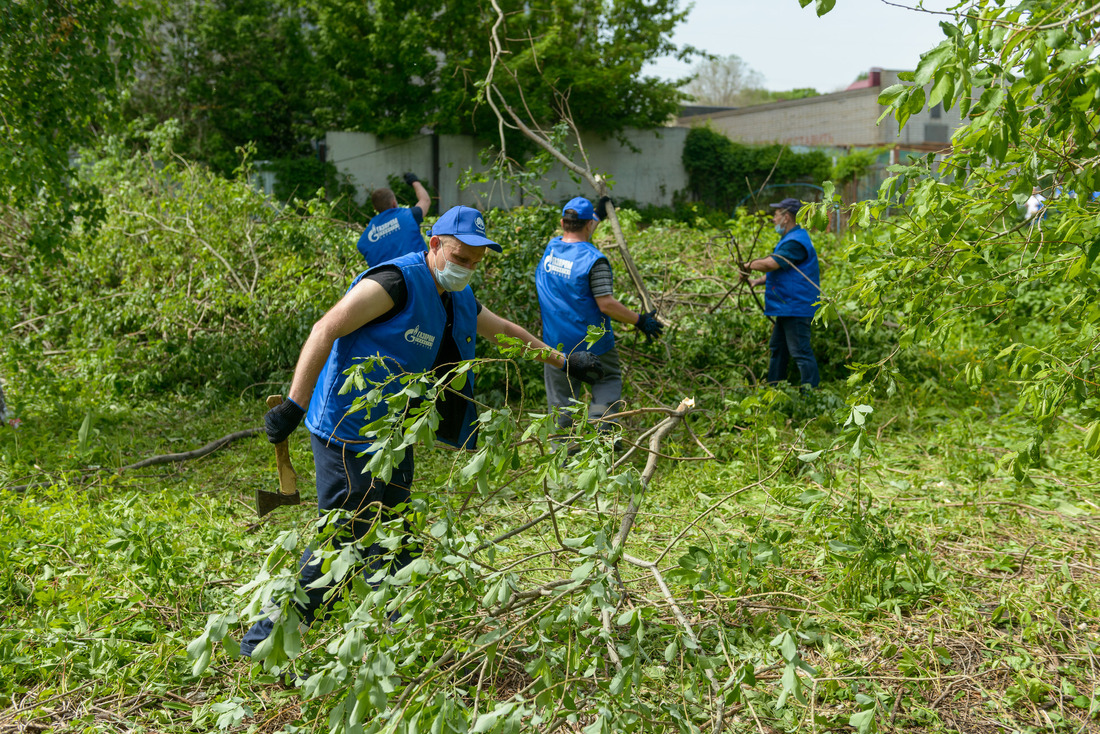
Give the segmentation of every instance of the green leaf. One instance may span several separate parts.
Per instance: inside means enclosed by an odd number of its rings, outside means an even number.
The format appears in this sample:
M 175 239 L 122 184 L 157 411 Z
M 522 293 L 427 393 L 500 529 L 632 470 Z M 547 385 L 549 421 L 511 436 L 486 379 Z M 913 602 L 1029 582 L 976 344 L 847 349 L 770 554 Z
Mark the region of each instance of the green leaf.
M 1087 258 L 1088 264 L 1090 267 L 1100 253 L 1100 237 L 1097 237 L 1088 248 L 1087 253 Z
M 907 91 L 909 87 L 903 84 L 894 84 L 881 91 L 878 98 L 878 103 L 889 108 L 895 104 Z
M 88 446 L 88 438 L 92 421 L 92 412 L 88 411 L 78 431 L 78 449 L 83 452 L 87 450 Z
M 1090 427 L 1086 430 L 1083 446 L 1084 450 L 1088 453 L 1095 456 L 1100 453 L 1100 420 L 1092 423 Z
M 1066 282 L 1074 280 L 1080 276 L 1087 268 L 1089 264 L 1089 259 L 1087 255 L 1082 255 L 1076 258 L 1066 270 L 1062 281 Z
M 914 83 L 922 87 L 932 80 L 934 74 L 945 61 L 953 55 L 955 47 L 952 41 L 946 39 L 937 47 L 925 53 L 921 57 L 914 75 Z
M 581 473 L 577 479 L 577 485 L 578 489 L 586 493 L 590 492 L 595 488 L 597 480 L 599 476 L 599 469 L 594 467 Z
M 595 562 L 591 560 L 588 560 L 573 570 L 571 577 L 572 580 L 583 580 L 589 577 L 595 566 Z
M 186 649 L 189 657 L 195 660 L 192 667 L 192 675 L 197 676 L 206 670 L 209 665 L 212 654 L 212 644 L 207 634 L 204 634 L 189 643 Z
M 933 106 L 942 101 L 945 110 L 951 108 L 953 101 L 955 80 L 954 75 L 950 69 L 941 69 L 930 93 L 928 101 L 929 106 Z
M 474 726 L 471 730 L 472 734 L 481 734 L 492 729 L 493 727 L 500 718 L 510 713 L 514 709 L 515 704 L 509 703 L 504 704 L 498 704 L 494 710 L 481 715 L 477 719 Z
M 875 725 L 875 717 L 876 709 L 873 707 L 851 715 L 848 721 L 849 725 L 855 728 L 859 734 L 868 734 L 876 730 Z
M 485 465 L 487 457 L 487 449 L 480 449 L 474 456 L 459 472 L 459 480 L 461 484 L 466 484 L 481 473 Z
M 623 691 L 624 686 L 629 677 L 628 670 L 627 668 L 623 668 L 616 673 L 609 686 L 609 693 L 613 696 L 619 696 Z
M 463 371 L 456 375 L 451 382 L 451 387 L 455 390 L 461 391 L 466 385 L 468 372 Z

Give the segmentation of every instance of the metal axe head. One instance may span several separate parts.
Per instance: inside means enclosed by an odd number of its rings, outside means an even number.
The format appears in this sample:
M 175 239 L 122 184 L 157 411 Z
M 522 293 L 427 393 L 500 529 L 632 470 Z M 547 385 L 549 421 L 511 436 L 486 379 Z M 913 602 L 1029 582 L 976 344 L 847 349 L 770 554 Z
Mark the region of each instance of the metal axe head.
M 280 492 L 271 492 L 257 489 L 256 496 L 257 516 L 262 517 L 276 507 L 287 505 L 300 505 L 300 494 L 297 488 L 296 475 L 291 462 L 287 442 L 284 440 L 275 445 L 276 460 L 280 486 Z M 282 395 L 272 395 L 267 398 L 266 402 L 269 409 L 277 406 L 283 402 Z
M 281 492 L 273 492 L 256 489 L 256 504 L 258 517 L 262 517 L 274 509 L 281 506 L 294 505 L 300 504 L 300 493 L 296 493 L 291 495 L 282 494 Z

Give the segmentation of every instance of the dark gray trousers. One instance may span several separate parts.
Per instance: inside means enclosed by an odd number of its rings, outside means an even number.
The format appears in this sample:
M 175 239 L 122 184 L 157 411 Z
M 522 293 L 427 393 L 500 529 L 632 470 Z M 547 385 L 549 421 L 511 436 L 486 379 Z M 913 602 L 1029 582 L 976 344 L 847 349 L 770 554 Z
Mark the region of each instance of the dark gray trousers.
M 624 406 L 622 399 L 622 376 L 617 348 L 613 347 L 606 353 L 599 355 L 606 372 L 602 379 L 588 387 L 592 394 L 592 401 L 588 408 L 589 421 L 597 422 L 606 415 L 621 412 Z M 544 364 L 544 379 L 548 402 L 551 410 L 569 407 L 579 403 L 579 397 L 583 395 L 586 383 L 568 376 L 559 368 Z M 572 419 L 567 413 L 559 412 L 557 418 L 558 426 L 567 429 L 572 426 Z

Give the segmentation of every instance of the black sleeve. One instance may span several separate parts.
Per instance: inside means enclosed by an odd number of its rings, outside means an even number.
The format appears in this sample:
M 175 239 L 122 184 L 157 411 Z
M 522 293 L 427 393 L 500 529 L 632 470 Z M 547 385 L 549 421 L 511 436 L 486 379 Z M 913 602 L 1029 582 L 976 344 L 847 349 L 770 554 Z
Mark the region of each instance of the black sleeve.
M 479 316 L 481 312 L 483 307 L 481 303 L 475 298 L 476 309 L 475 314 Z
M 414 206 L 409 208 L 409 210 L 417 224 L 422 224 L 424 215 L 423 212 L 419 206 Z
M 391 265 L 383 265 L 367 275 L 365 279 L 373 281 L 381 285 L 394 303 L 394 307 L 381 316 L 369 322 L 371 324 L 380 323 L 388 320 L 401 311 L 407 303 L 408 295 L 407 285 L 399 267 Z

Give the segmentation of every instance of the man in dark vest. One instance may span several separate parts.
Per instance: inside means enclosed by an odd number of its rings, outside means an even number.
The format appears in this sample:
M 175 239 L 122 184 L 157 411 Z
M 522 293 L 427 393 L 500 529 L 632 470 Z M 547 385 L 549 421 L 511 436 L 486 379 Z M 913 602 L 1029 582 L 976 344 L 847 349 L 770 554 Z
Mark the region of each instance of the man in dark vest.
M 386 483 L 364 471 L 371 460 L 372 439 L 362 435 L 364 427 L 387 413 L 385 401 L 370 411 L 350 411 L 359 391 L 341 392 L 347 370 L 364 357 L 378 356 L 383 359 L 366 378 L 377 384 L 394 375 L 443 368 L 473 357 L 476 335 L 495 343 L 500 335 L 515 337 L 537 350 L 549 347 L 521 327 L 491 312 L 477 301 L 468 283 L 487 248 L 501 253 L 500 245 L 487 238 L 481 213 L 460 205 L 442 215 L 430 231 L 429 251 L 408 254 L 358 274 L 341 300 L 314 325 L 298 359 L 287 400 L 264 415 L 266 432 L 271 443 L 282 442 L 305 418 L 315 462 L 319 513 L 339 508 L 353 513 L 345 532 L 332 541 L 339 546 L 362 538 L 375 522 L 396 518 L 391 509 L 408 501 L 413 477 L 413 447 L 407 447 L 403 460 Z M 462 395 L 451 395 L 440 409 L 441 419 L 435 438 L 451 446 L 473 450 L 478 412 L 466 398 L 473 395 L 473 372 L 468 372 Z M 300 582 L 309 600 L 296 609 L 306 625 L 312 623 L 336 600 L 322 600 L 331 587 L 306 588 L 324 574 L 308 549 L 300 561 Z M 553 350 L 537 357 L 547 365 L 591 381 L 603 374 L 599 361 L 589 355 L 569 357 Z M 271 603 L 263 609 L 269 615 L 256 622 L 242 640 L 241 654 L 248 657 L 271 633 L 282 611 Z M 388 551 L 376 544 L 363 553 L 366 573 L 379 570 Z M 406 546 L 386 562 L 391 574 L 408 564 L 415 556 Z M 390 379 L 382 393 L 391 394 L 402 388 Z
M 775 209 L 773 221 L 780 239 L 772 254 L 740 265 L 740 278 L 754 286 L 765 284 L 765 314 L 775 319 L 770 345 L 771 354 L 767 380 L 771 385 L 788 378 L 789 361 L 793 358 L 798 368 L 803 386 L 817 387 L 820 380 L 818 367 L 811 345 L 810 332 L 820 295 L 819 261 L 809 235 L 795 220 L 802 203 L 798 199 L 788 198 L 769 205 Z M 765 278 L 751 279 L 751 270 L 766 273 Z
M 428 192 L 416 175 L 410 172 L 404 175 L 404 179 L 413 189 L 417 197 L 417 204 L 410 208 L 399 207 L 393 191 L 388 188 L 375 189 L 370 197 L 377 214 L 370 222 L 358 240 L 357 247 L 369 266 L 374 266 L 412 252 L 425 252 L 427 248 L 419 228 L 430 207 L 431 200 Z
M 589 200 L 577 196 L 564 206 L 560 223 L 564 234 L 549 241 L 536 272 L 536 285 L 542 321 L 542 333 L 545 341 L 571 355 L 588 353 L 600 356 L 605 375 L 591 385 L 592 402 L 588 409 L 588 418 L 604 429 L 610 427 L 600 422 L 604 416 L 622 410 L 622 376 L 611 321 L 634 325 L 650 340 L 660 335 L 663 326 L 656 318 L 656 312 L 637 313 L 614 298 L 612 272 L 607 257 L 590 242 L 601 219 L 599 210 L 605 209 L 607 199 L 601 199 L 595 209 Z M 582 387 L 568 374 L 544 365 L 544 378 L 550 409 L 570 407 Z M 589 326 L 601 327 L 606 331 L 599 340 L 590 346 L 584 342 Z M 559 413 L 558 424 L 567 429 L 572 421 L 567 414 Z

